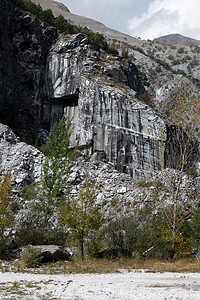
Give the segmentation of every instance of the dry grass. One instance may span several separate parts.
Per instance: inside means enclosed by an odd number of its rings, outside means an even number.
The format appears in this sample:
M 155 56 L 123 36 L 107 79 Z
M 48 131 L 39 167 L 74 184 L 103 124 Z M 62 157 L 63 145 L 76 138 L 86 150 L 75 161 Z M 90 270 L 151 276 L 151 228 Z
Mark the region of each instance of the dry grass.
M 135 258 L 121 258 L 113 260 L 99 259 L 86 259 L 83 261 L 77 258 L 69 262 L 67 261 L 48 264 L 45 264 L 37 268 L 26 268 L 23 263 L 23 262 L 19 260 L 11 262 L 7 262 L 3 268 L 1 265 L 0 269 L 4 272 L 8 271 L 19 272 L 27 272 L 47 274 L 72 273 L 113 273 L 120 272 L 120 270 L 124 269 L 129 271 L 137 269 L 144 269 L 148 272 L 200 272 L 200 261 L 195 258 L 186 258 L 178 259 L 174 261 L 168 261 L 152 259 L 142 259 L 137 257 Z

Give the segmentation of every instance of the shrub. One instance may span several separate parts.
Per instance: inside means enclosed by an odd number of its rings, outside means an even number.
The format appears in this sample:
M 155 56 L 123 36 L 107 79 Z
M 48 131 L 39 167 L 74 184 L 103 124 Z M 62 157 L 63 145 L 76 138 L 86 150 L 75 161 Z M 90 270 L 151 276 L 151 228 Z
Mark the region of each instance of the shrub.
M 149 107 L 154 108 L 155 108 L 155 105 L 149 94 L 146 92 L 144 92 L 139 98 L 139 100 L 148 105 Z
M 43 245 L 41 244 L 51 245 L 51 244 L 64 246 L 65 244 L 66 239 L 68 235 L 69 234 L 65 233 L 63 228 L 48 229 L 34 228 L 34 224 L 31 224 L 31 221 L 30 224 L 21 224 L 19 229 L 18 230 L 15 235 L 14 244 L 15 242 L 15 247 L 19 247 L 30 244 L 35 245 Z
M 182 47 L 180 48 L 179 48 L 177 52 L 180 54 L 184 53 L 184 48 Z
M 34 267 L 38 267 L 42 262 L 42 258 L 41 251 L 40 249 L 36 249 L 28 247 L 25 252 L 22 258 L 22 259 L 24 262 L 26 266 L 26 267 L 30 268 Z
M 112 43 L 109 48 L 109 52 L 113 55 L 119 55 L 119 53 L 117 49 L 115 44 L 113 43 Z
M 194 52 L 199 53 L 200 53 L 200 46 L 199 45 L 195 45 L 194 48 Z
M 129 55 L 128 54 L 128 48 L 125 48 L 125 46 L 122 50 L 122 56 L 127 59 L 128 59 Z
M 173 56 L 171 55 L 169 55 L 168 58 L 169 60 L 173 60 Z

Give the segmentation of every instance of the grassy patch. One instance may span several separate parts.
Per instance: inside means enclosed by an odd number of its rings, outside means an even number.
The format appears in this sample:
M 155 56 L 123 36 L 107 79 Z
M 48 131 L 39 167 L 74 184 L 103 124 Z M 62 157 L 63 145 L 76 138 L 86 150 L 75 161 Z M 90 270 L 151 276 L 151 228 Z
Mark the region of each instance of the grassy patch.
M 36 269 L 37 268 L 27 268 L 22 261 L 15 262 L 17 261 L 7 263 L 6 269 L 2 268 L 2 271 L 25 272 L 29 273 L 52 274 L 63 274 L 98 273 L 102 274 L 105 273 L 115 273 L 125 269 L 129 272 L 136 269 L 144 269 L 150 272 L 200 272 L 200 261 L 195 258 L 182 258 L 175 260 L 160 260 L 156 259 L 140 258 L 137 256 L 130 258 L 121 258 L 113 260 L 101 259 L 92 259 L 86 258 L 84 261 L 78 258 L 76 258 L 69 262 L 65 261 L 47 264 L 45 264 Z M 31 288 L 33 283 L 29 283 Z

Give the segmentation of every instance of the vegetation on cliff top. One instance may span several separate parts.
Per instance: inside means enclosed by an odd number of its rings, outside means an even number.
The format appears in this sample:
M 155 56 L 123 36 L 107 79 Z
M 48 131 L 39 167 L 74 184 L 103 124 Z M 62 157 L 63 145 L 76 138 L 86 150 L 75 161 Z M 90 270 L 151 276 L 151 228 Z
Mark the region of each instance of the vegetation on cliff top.
M 61 32 L 67 34 L 72 34 L 81 33 L 85 34 L 90 38 L 92 42 L 104 50 L 105 50 L 115 55 L 118 55 L 118 50 L 117 52 L 116 48 L 109 47 L 103 34 L 97 33 L 99 32 L 96 33 L 86 27 L 84 27 L 73 25 L 66 19 L 61 15 L 54 17 L 52 10 L 50 9 L 43 10 L 40 4 L 36 4 L 34 3 L 30 0 L 8 0 L 18 7 L 28 11 L 33 14 L 37 16 L 41 21 L 45 22 L 54 27 Z

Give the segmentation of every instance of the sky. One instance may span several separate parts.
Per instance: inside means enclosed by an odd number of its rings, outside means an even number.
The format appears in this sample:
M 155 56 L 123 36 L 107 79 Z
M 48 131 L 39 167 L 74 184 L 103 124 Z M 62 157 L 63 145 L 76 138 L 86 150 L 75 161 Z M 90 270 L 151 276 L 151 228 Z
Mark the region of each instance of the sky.
M 101 22 L 108 27 L 130 35 L 140 37 L 143 39 L 153 39 L 160 36 L 175 33 L 177 33 L 200 40 L 200 19 L 199 15 L 200 9 L 200 0 L 58 0 L 66 5 L 72 13 L 91 18 Z

